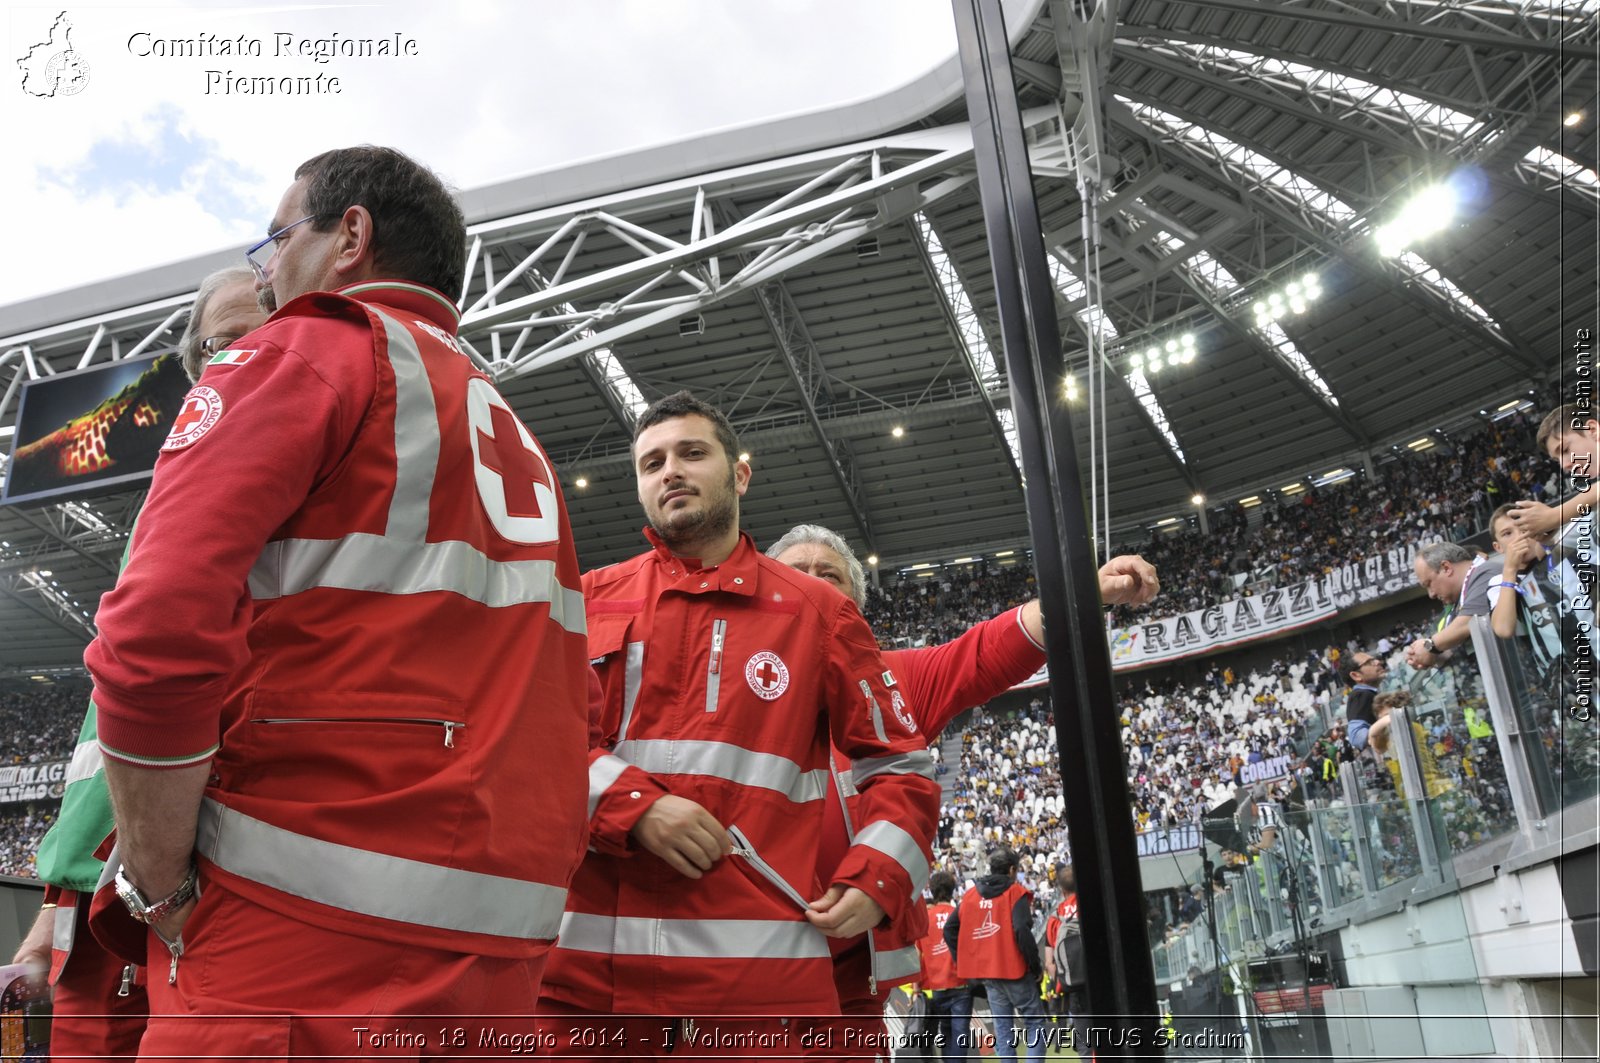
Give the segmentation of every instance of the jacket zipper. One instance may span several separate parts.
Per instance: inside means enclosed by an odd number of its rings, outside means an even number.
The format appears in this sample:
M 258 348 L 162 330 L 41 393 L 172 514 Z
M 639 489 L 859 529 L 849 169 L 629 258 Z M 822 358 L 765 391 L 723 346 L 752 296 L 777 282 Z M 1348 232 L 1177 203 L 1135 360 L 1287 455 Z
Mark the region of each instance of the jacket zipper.
M 733 853 L 744 858 L 751 867 L 772 883 L 798 906 L 803 911 L 809 911 L 809 903 L 780 874 L 760 857 L 747 837 L 736 825 L 728 826 L 728 834 L 734 842 Z
M 844 773 L 838 769 L 834 753 L 829 751 L 829 774 L 833 792 L 840 802 L 842 816 L 850 846 L 856 845 L 856 833 L 848 805 L 843 779 Z M 877 952 L 873 930 L 869 928 L 865 933 L 869 959 L 868 973 L 869 993 L 877 996 Z M 862 681 L 861 686 L 873 708 L 874 714 L 878 715 L 878 707 L 867 683 Z M 881 734 L 881 716 L 878 716 L 879 729 Z
M 436 726 L 444 729 L 444 748 L 454 748 L 454 734 L 456 730 L 463 729 L 468 725 L 464 722 L 429 718 L 374 717 L 294 717 L 292 718 L 263 718 L 252 721 L 258 724 L 347 723 L 398 724 L 424 726 Z
M 705 710 L 708 714 L 717 711 L 719 697 L 721 668 L 724 651 L 727 623 L 725 619 L 716 619 L 713 624 L 710 659 L 708 667 L 706 690 Z
M 880 743 L 887 743 L 888 739 L 885 729 L 881 709 L 874 696 L 868 681 L 863 679 L 859 681 L 859 686 L 867 701 L 869 706 L 876 737 Z

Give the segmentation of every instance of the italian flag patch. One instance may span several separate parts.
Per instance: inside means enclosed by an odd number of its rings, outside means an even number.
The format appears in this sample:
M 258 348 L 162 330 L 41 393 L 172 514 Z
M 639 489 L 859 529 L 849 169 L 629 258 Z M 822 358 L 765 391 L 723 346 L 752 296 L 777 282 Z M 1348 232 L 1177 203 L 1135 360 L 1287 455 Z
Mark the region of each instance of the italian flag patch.
M 243 350 L 230 350 L 220 351 L 209 360 L 208 365 L 241 365 L 247 363 L 256 353 L 255 349 Z

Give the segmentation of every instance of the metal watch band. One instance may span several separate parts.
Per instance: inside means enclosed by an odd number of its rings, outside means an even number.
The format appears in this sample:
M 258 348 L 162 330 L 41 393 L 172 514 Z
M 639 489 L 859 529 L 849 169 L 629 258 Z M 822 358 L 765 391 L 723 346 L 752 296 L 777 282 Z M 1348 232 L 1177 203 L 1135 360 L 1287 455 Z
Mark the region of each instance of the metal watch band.
M 158 922 L 195 896 L 197 883 L 197 867 L 191 864 L 187 874 L 178 887 L 167 896 L 152 903 L 147 901 L 142 892 L 124 874 L 125 868 L 119 867 L 115 880 L 117 892 L 135 919 L 148 925 Z

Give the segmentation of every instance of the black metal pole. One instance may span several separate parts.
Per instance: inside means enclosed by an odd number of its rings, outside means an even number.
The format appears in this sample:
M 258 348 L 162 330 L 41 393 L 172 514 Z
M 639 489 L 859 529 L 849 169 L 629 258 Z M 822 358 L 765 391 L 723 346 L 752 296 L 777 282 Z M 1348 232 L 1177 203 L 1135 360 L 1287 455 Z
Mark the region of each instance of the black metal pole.
M 1159 1056 L 1155 979 L 1148 942 L 1132 816 L 1097 575 L 1074 442 L 1066 409 L 1054 400 L 1062 379 L 1061 345 L 1052 288 L 999 0 L 952 0 L 1014 416 L 1018 432 L 1038 586 L 1047 633 L 1049 668 L 1067 823 L 1079 889 L 1080 917 L 1087 965 L 1094 973 L 1088 991 L 1097 1060 Z

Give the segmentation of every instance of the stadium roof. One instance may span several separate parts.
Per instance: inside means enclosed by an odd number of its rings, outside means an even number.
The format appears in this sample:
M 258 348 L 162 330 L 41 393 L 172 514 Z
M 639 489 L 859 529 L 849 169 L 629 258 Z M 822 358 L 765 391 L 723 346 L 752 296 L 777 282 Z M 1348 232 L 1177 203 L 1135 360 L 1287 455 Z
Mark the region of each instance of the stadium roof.
M 1460 425 L 1553 377 L 1577 327 L 1596 324 L 1596 0 L 1394 0 L 1359 13 L 1329 0 L 1263 6 L 1246 0 L 1122 0 L 1113 23 L 1082 22 L 1065 0 L 1012 5 L 1014 66 L 1059 298 L 1080 457 L 1098 455 L 1114 530 L 1193 513 L 1193 493 L 1219 504 L 1368 461 L 1432 428 Z M 1023 545 L 1027 534 L 985 244 L 958 68 L 955 61 L 882 98 L 521 178 L 465 193 L 472 245 L 463 334 L 561 468 L 583 564 L 607 564 L 638 550 L 641 520 L 628 463 L 629 425 L 640 404 L 684 386 L 721 405 L 740 428 L 756 474 L 744 524 L 764 543 L 800 520 L 829 524 L 889 567 Z M 0 676 L 76 664 L 140 499 L 130 493 L 0 514 Z M 0 434 L 15 421 L 12 381 L 172 345 L 197 278 L 238 257 L 231 251 L 0 309 Z M 1437 232 L 1441 201 L 1431 188 L 1450 187 L 1458 213 Z

